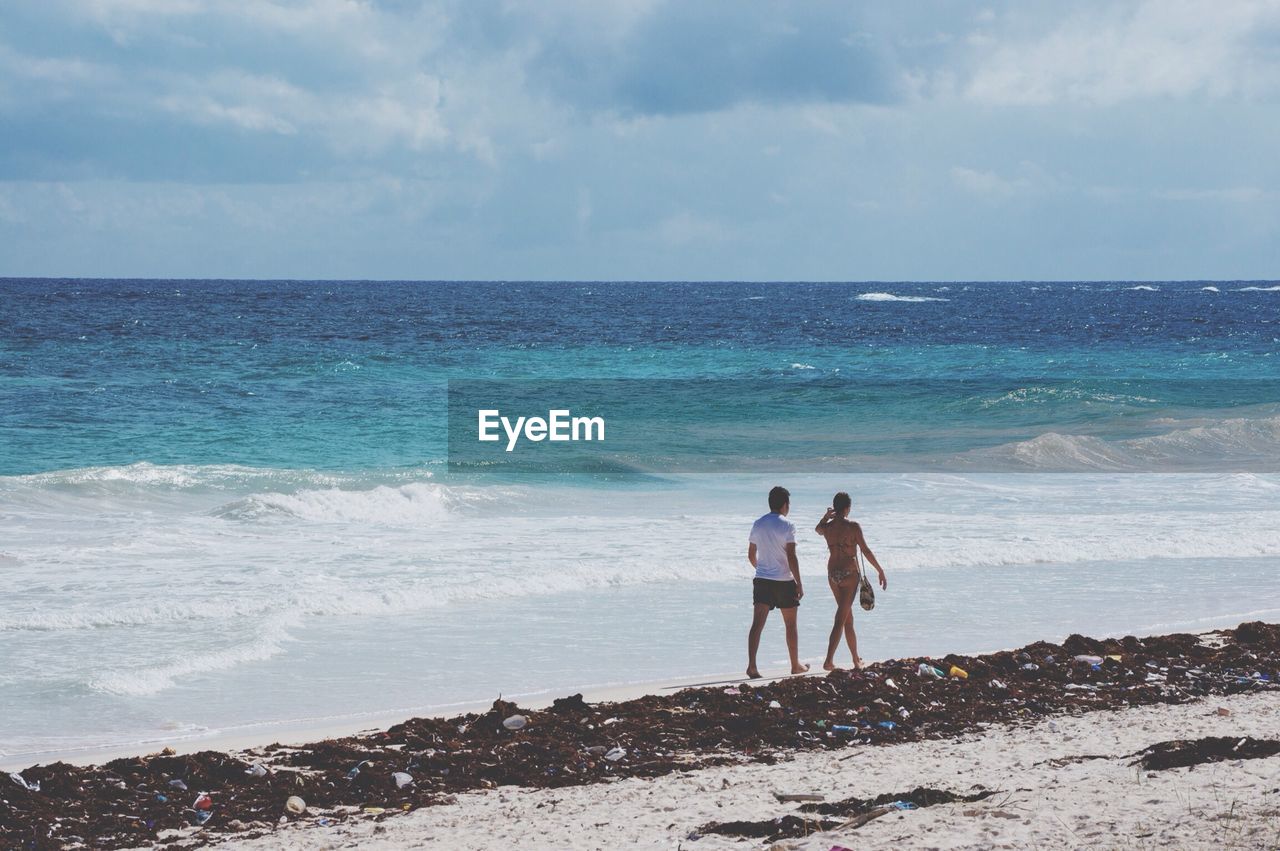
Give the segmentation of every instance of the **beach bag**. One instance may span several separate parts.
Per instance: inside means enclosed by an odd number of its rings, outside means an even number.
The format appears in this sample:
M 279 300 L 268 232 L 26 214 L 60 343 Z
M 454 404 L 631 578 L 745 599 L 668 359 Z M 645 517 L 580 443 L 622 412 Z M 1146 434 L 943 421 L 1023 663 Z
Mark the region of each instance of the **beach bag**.
M 862 609 L 866 611 L 872 611 L 875 605 L 875 596 L 873 588 L 868 579 L 866 574 L 865 565 L 862 560 L 860 552 L 858 552 L 859 572 L 859 602 Z

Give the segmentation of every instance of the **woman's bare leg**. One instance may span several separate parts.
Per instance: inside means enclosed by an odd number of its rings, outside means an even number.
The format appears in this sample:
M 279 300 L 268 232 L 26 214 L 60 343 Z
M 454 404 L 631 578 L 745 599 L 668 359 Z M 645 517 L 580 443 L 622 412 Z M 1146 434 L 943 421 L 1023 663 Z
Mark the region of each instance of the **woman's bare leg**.
M 824 670 L 831 670 L 835 669 L 834 656 L 842 636 L 846 631 L 846 625 L 851 619 L 852 592 L 834 583 L 830 583 L 837 605 L 832 629 L 829 637 L 828 650 L 823 666 Z
M 844 624 L 844 637 L 851 653 L 855 668 L 861 669 L 863 665 L 863 661 L 858 653 L 857 646 L 857 638 L 853 623 L 852 600 L 851 595 L 847 618 Z

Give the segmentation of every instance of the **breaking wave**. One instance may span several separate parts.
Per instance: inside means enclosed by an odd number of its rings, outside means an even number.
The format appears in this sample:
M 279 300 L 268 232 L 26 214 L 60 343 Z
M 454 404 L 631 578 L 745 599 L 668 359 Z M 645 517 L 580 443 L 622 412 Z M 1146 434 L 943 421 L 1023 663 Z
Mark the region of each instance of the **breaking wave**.
M 1233 418 L 1138 438 L 1109 440 L 1094 436 L 1050 432 L 1030 439 L 965 453 L 958 457 L 961 466 L 977 464 L 996 469 L 1057 472 L 1100 471 L 1130 472 L 1135 471 L 1210 471 L 1246 467 L 1252 470 L 1280 470 L 1280 416 L 1258 418 Z
M 857 295 L 855 300 L 869 302 L 908 302 L 912 303 L 927 302 L 946 302 L 950 299 L 940 297 L 899 295 L 885 292 L 872 292 Z

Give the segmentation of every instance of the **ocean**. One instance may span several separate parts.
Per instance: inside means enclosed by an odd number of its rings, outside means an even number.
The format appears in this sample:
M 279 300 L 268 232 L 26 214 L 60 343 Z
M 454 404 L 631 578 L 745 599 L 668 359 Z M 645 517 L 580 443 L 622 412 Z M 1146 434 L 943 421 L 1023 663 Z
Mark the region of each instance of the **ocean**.
M 834 606 L 824 580 L 825 545 L 810 531 L 837 490 L 846 490 L 890 581 L 874 612 L 855 614 L 864 657 L 982 651 L 1066 635 L 1190 631 L 1280 615 L 1280 292 L 1273 282 L 854 283 L 623 283 L 3 280 L 0 298 L 0 759 L 19 765 L 77 749 L 140 746 L 234 731 L 262 731 L 304 719 L 356 724 L 359 718 L 743 669 L 751 600 L 745 535 L 774 483 L 789 487 L 807 593 L 801 607 L 801 657 L 820 662 Z M 479 397 L 607 409 L 610 435 L 600 444 L 474 455 L 467 413 Z M 780 624 L 768 625 L 760 663 L 777 671 L 786 659 Z

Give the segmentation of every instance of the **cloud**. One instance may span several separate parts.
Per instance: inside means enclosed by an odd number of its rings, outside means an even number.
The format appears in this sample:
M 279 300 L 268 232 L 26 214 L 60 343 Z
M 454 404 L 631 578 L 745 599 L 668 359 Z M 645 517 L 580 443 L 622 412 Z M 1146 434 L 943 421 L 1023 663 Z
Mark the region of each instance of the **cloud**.
M 709 0 L 693 3 L 670 0 L 628 15 L 628 25 L 597 37 L 586 38 L 574 28 L 550 30 L 535 48 L 529 65 L 531 78 L 552 94 L 580 108 L 646 115 L 672 115 L 713 112 L 745 103 L 884 103 L 898 98 L 901 89 L 888 58 L 861 30 L 861 19 L 855 7 L 827 0 Z
M 1202 0 L 1145 0 L 1141 2 L 1072 4 L 1066 19 L 1049 19 L 1032 34 L 1001 31 L 998 25 L 973 32 L 974 66 L 964 90 L 967 98 L 984 103 L 1011 106 L 1040 105 L 1060 102 L 1105 105 L 1146 98 L 1273 98 L 1280 90 L 1280 53 L 1276 49 L 1276 37 L 1280 32 L 1280 6 L 1268 0 L 1240 0 L 1226 4 Z
M 1272 201 L 1277 198 L 1277 193 L 1251 186 L 1242 186 L 1238 187 L 1209 189 L 1175 189 L 1161 190 L 1153 193 L 1154 197 L 1163 200 L 1185 202 L 1205 202 L 1240 204 Z

